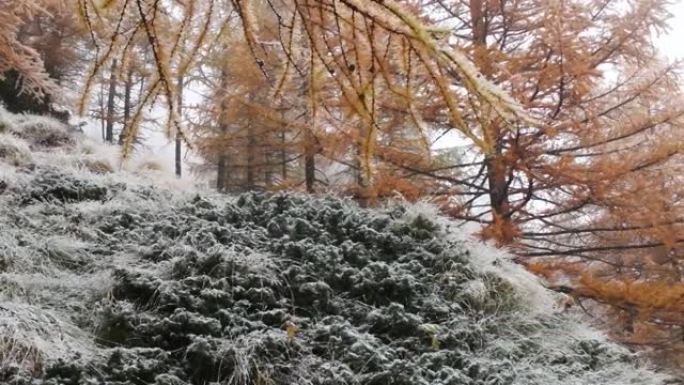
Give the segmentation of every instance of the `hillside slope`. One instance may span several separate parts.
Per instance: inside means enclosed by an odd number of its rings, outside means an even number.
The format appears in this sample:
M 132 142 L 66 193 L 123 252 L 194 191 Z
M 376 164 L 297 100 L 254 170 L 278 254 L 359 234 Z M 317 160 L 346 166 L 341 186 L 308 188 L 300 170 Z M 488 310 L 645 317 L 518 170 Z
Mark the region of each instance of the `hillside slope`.
M 437 216 L 428 206 L 391 206 L 376 210 L 359 209 L 352 201 L 291 195 L 245 195 L 229 198 L 211 193 L 150 185 L 151 174 L 120 172 L 101 154 L 112 151 L 67 133 L 64 127 L 44 118 L 13 116 L 0 110 L 0 382 L 14 384 L 313 384 L 500 385 L 509 384 L 656 385 L 667 379 L 640 367 L 635 357 L 582 324 L 574 315 L 555 311 L 553 298 L 531 275 L 506 260 L 506 254 L 468 239 L 455 224 Z

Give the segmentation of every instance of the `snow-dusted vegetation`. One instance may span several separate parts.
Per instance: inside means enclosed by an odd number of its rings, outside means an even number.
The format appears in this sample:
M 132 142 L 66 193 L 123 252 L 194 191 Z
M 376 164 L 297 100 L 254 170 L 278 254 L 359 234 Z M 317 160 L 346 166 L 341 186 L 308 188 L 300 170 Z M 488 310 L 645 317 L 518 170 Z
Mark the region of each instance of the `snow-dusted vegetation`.
M 233 197 L 173 187 L 171 183 L 148 184 L 150 176 L 119 171 L 108 149 L 75 137 L 56 122 L 1 113 L 0 124 L 0 382 L 12 384 L 340 384 L 472 385 L 534 384 L 595 385 L 658 384 L 666 379 L 641 367 L 636 357 L 584 325 L 577 316 L 554 309 L 555 298 L 521 268 L 507 261 L 507 255 L 470 239 L 453 223 L 436 215 L 426 206 L 388 205 L 385 209 L 363 210 L 350 200 L 280 194 L 270 195 L 250 194 Z

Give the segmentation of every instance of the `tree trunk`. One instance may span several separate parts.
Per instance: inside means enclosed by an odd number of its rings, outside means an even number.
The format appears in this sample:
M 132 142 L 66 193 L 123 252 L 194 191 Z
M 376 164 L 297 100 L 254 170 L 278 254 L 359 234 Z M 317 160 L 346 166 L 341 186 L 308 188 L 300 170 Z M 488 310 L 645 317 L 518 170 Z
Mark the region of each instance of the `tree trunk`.
M 486 157 L 485 162 L 487 173 L 488 185 L 490 201 L 490 206 L 494 215 L 500 220 L 510 220 L 509 215 L 509 211 L 510 207 L 509 202 L 506 169 L 507 169 L 504 158 L 498 150 L 497 153 Z
M 306 190 L 309 194 L 315 192 L 315 152 L 316 148 L 315 143 L 315 139 L 311 130 L 307 128 L 305 142 L 306 140 L 305 149 L 305 163 L 304 167 L 305 171 L 305 180 Z
M 225 141 L 225 137 L 228 131 L 226 113 L 227 108 L 224 94 L 227 86 L 227 73 L 225 69 L 221 71 L 220 98 L 221 96 L 219 119 L 219 129 L 221 142 Z M 224 148 L 220 148 L 217 163 L 217 170 L 216 187 L 219 192 L 224 192 L 227 188 L 227 175 L 229 170 L 228 163 L 229 158 L 228 157 L 227 152 Z
M 245 189 L 248 190 L 253 190 L 255 187 L 255 176 L 256 172 L 254 162 L 255 164 L 256 139 L 254 133 L 254 128 L 251 119 L 248 124 L 247 131 L 247 150 L 246 178 Z
M 175 141 L 175 172 L 176 176 L 180 178 L 182 175 L 182 140 L 180 132 L 177 131 Z M 183 96 L 184 80 L 182 75 L 179 75 L 177 82 L 177 94 L 178 116 L 180 120 L 183 112 Z M 177 128 L 178 130 L 181 128 Z
M 216 187 L 219 192 L 224 192 L 226 188 L 227 160 L 227 156 L 224 154 L 220 154 L 217 164 L 217 172 Z
M 117 78 L 116 74 L 117 68 L 117 60 L 115 59 L 112 63 L 110 71 L 108 102 L 107 103 L 106 123 L 105 134 L 105 141 L 109 143 L 113 143 L 113 134 L 115 107 L 115 97 L 117 85 Z
M 274 174 L 273 171 L 273 165 L 276 161 L 272 153 L 272 149 L 268 148 L 265 152 L 264 157 L 264 162 L 265 166 L 264 171 L 264 175 L 265 185 L 266 189 L 270 189 L 273 185 Z
M 286 138 L 286 129 L 284 125 L 280 134 L 281 147 L 280 150 L 281 170 L 281 174 L 282 182 L 286 181 L 288 176 L 287 169 L 287 153 L 285 148 Z M 284 120 L 284 115 L 283 118 Z
M 132 97 L 133 75 L 133 71 L 129 68 L 127 72 L 126 80 L 124 84 L 124 99 L 123 122 L 123 127 L 119 136 L 119 145 L 123 145 L 126 139 L 128 128 L 130 121 L 130 117 L 132 104 L 131 95 Z
M 100 122 L 101 134 L 102 140 L 106 142 L 106 116 L 105 93 L 105 87 L 104 82 L 100 83 L 98 99 L 99 109 L 98 113 L 99 113 L 98 117 Z
M 374 152 L 372 148 L 373 144 L 372 141 L 374 136 L 372 124 L 361 120 L 357 124 L 359 134 L 356 145 L 356 162 L 357 170 L 356 179 L 358 192 L 357 196 L 357 200 L 361 206 L 365 207 L 370 205 L 375 201 L 376 195 L 374 189 L 373 161 L 372 157 Z M 372 112 L 373 106 L 372 101 L 362 100 L 368 110 Z
M 514 236 L 514 228 L 511 218 L 508 185 L 508 166 L 503 155 L 503 136 L 501 128 L 495 120 L 484 122 L 483 130 L 489 133 L 492 147 L 492 153 L 486 155 L 485 160 L 491 212 L 493 221 L 491 234 L 500 245 L 512 243 Z M 482 74 L 486 77 L 492 73 L 492 63 L 487 49 L 488 17 L 485 1 L 479 0 L 470 0 L 469 4 L 472 27 L 472 39 L 474 47 L 474 61 Z

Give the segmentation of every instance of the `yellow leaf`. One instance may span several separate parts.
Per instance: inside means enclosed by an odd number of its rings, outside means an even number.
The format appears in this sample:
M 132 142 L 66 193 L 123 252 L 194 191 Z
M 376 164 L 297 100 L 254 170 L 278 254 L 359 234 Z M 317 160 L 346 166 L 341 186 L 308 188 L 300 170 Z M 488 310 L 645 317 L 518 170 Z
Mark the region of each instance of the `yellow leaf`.
M 292 322 L 288 322 L 286 328 L 286 332 L 289 340 L 293 340 L 299 331 L 299 327 L 293 323 Z
M 432 348 L 437 349 L 441 348 L 440 347 L 440 343 L 436 335 L 432 335 L 431 342 L 431 344 Z

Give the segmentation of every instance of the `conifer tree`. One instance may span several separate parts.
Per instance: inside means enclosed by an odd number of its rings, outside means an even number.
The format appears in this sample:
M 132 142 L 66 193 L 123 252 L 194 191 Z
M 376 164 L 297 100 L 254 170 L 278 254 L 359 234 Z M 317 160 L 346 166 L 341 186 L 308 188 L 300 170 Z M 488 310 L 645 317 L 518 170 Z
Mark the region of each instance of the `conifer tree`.
M 18 36 L 20 28 L 24 25 L 27 19 L 41 12 L 45 12 L 41 1 L 33 0 L 18 2 L 4 2 L 0 4 L 0 73 L 4 77 L 7 71 L 17 71 L 20 89 L 25 92 L 31 92 L 37 95 L 44 95 L 48 90 L 53 89 L 54 85 L 45 71 L 42 61 L 37 51 L 19 40 Z
M 82 37 L 82 30 L 75 25 L 73 10 L 61 1 L 42 1 L 3 2 L 0 6 L 0 32 L 2 36 L 0 40 L 0 99 L 7 109 L 13 112 L 28 112 L 42 114 L 49 114 L 66 121 L 69 115 L 66 111 L 70 101 L 57 92 L 58 87 L 67 87 L 75 78 L 81 63 L 77 46 Z

